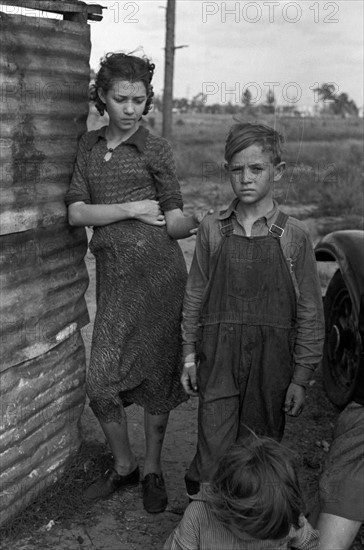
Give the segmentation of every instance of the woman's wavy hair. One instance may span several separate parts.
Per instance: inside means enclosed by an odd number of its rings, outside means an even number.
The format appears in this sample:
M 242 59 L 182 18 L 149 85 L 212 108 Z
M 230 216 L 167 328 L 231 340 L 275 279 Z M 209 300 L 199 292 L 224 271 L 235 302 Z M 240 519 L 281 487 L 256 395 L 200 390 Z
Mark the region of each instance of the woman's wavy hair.
M 286 448 L 270 438 L 259 438 L 254 434 L 228 450 L 221 459 L 216 472 L 211 483 L 208 499 L 213 512 L 220 522 L 237 536 L 244 533 L 261 540 L 271 539 L 276 540 L 287 536 L 292 525 L 299 528 L 299 517 L 304 509 L 303 500 L 294 466 Z
M 276 165 L 281 162 L 282 150 L 284 139 L 282 135 L 272 128 L 263 124 L 251 123 L 239 123 L 232 126 L 227 136 L 225 148 L 225 159 L 227 163 L 231 163 L 233 156 L 239 152 L 254 144 L 260 145 L 263 151 L 271 154 L 273 164 Z
M 147 99 L 143 115 L 147 114 L 151 108 L 154 94 L 151 82 L 153 77 L 155 66 L 148 58 L 135 56 L 131 54 L 119 53 L 108 53 L 100 60 L 100 68 L 96 75 L 94 84 L 90 85 L 89 95 L 89 99 L 94 102 L 97 109 L 102 116 L 106 110 L 106 105 L 100 98 L 98 94 L 98 89 L 102 89 L 106 95 L 116 80 L 123 80 L 131 82 L 142 82 L 145 86 L 147 95 Z

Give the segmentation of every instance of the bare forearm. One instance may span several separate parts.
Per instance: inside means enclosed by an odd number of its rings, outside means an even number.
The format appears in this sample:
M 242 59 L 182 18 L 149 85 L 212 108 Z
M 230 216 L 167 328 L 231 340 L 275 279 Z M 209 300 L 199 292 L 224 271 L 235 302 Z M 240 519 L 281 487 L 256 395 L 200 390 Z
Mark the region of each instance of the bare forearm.
M 69 222 L 71 226 L 101 226 L 128 219 L 133 218 L 133 204 L 131 203 L 103 205 L 79 203 L 74 203 L 69 206 L 68 212 Z
M 194 216 L 186 216 L 181 213 L 179 217 L 168 218 L 168 212 L 165 213 L 167 224 L 167 231 L 170 237 L 177 239 L 183 239 L 191 236 L 191 230 L 196 228 L 199 224 L 196 220 Z
M 81 201 L 74 203 L 69 206 L 69 223 L 73 226 L 102 226 L 129 219 L 136 219 L 150 225 L 158 226 L 162 226 L 166 223 L 158 202 L 154 200 L 147 199 L 145 200 L 106 205 L 100 204 L 87 204 Z

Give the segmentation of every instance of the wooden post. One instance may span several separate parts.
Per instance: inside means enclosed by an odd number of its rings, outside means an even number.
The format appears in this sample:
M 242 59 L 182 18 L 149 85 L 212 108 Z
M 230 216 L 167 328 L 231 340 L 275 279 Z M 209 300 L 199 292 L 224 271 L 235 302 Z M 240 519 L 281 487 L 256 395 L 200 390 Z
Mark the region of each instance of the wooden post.
M 163 117 L 162 134 L 166 139 L 170 139 L 172 132 L 172 125 L 173 91 L 174 56 L 175 50 L 174 42 L 175 36 L 175 0 L 168 0 L 166 14 L 166 32 L 165 55 L 164 93 L 163 94 Z

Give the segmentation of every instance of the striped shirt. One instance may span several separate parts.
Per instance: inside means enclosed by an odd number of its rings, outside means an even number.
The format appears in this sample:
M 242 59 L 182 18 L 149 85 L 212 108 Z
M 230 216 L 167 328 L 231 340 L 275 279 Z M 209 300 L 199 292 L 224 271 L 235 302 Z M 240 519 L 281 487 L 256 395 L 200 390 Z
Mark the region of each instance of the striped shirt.
M 202 491 L 193 497 L 193 501 L 187 508 L 181 521 L 177 527 L 170 535 L 164 545 L 163 550 L 286 550 L 292 547 L 302 550 L 319 550 L 319 532 L 314 530 L 302 514 L 299 519 L 300 529 L 291 527 L 289 534 L 284 539 L 276 540 L 259 540 L 242 533 L 240 539 L 221 524 L 213 513 Z

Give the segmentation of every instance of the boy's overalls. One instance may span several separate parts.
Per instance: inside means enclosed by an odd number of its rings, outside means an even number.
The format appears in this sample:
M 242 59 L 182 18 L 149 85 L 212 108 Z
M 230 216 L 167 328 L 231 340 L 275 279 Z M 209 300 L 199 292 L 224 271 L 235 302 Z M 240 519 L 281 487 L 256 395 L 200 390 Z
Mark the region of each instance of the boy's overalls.
M 197 452 L 185 477 L 188 494 L 195 494 L 199 489 L 199 482 L 209 480 L 213 473 L 219 456 L 242 436 L 247 435 L 246 425 L 260 435 L 268 435 L 280 441 L 283 435 L 285 419 L 283 409 L 286 392 L 293 374 L 292 354 L 295 336 L 296 296 L 288 264 L 282 250 L 280 240 L 288 217 L 280 211 L 275 222 L 270 228 L 267 236 L 250 237 L 235 235 L 231 218 L 220 221 L 221 241 L 215 256 L 215 261 L 201 307 L 200 326 L 201 338 L 197 346 L 197 354 L 199 361 L 197 380 L 199 391 L 198 433 Z

